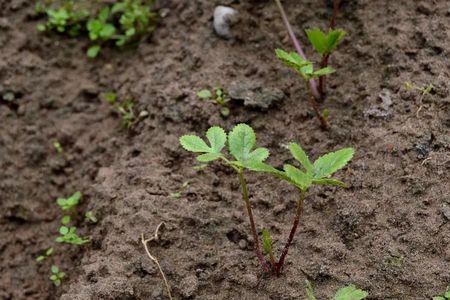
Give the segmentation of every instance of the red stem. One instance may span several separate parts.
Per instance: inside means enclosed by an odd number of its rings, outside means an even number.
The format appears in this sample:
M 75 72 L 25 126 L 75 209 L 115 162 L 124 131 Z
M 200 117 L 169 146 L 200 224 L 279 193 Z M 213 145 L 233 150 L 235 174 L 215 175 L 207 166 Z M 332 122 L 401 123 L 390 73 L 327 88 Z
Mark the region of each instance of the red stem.
M 294 32 L 290 24 L 284 9 L 280 1 L 281 0 L 275 0 L 282 16 L 283 21 L 290 37 L 298 54 L 304 59 L 307 60 L 307 58 L 304 52 L 303 51 L 300 43 L 296 37 Z M 314 98 L 319 99 L 321 98 L 319 92 L 317 88 L 317 84 L 315 80 L 311 79 L 309 82 L 310 88 Z
M 301 194 L 300 198 L 297 203 L 297 208 L 296 213 L 292 227 L 286 244 L 280 257 L 279 261 L 276 265 L 275 272 L 278 277 L 281 273 L 285 260 L 294 237 L 299 223 L 300 216 L 303 210 L 303 203 L 305 198 L 306 192 L 307 191 L 302 191 Z
M 260 247 L 259 240 L 252 211 L 251 203 L 250 202 L 249 197 L 248 188 L 243 175 L 243 171 L 241 170 L 239 171 L 238 172 L 239 179 L 242 189 L 242 194 L 244 201 L 246 205 L 247 212 L 249 219 L 251 227 L 251 229 L 254 241 L 254 250 L 263 268 L 266 272 L 270 272 L 270 269 L 267 262 L 262 253 Z

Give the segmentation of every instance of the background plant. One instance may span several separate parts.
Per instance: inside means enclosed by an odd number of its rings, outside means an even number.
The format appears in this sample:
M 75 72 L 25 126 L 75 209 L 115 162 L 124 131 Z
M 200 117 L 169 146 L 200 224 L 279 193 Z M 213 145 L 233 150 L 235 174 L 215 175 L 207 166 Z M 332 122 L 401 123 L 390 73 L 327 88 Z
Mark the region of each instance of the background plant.
M 450 287 L 447 287 L 446 292 L 442 295 L 433 297 L 432 300 L 450 300 Z
M 138 119 L 135 113 L 134 108 L 134 101 L 131 99 L 119 100 L 116 94 L 112 92 L 103 93 L 103 97 L 107 103 L 108 102 L 121 117 L 121 127 L 126 129 L 130 129 L 137 123 Z
M 339 289 L 336 293 L 333 298 L 330 298 L 330 300 L 360 300 L 365 299 L 368 295 L 368 293 L 362 290 L 357 288 L 353 285 L 350 285 L 343 288 Z M 307 279 L 306 282 L 306 292 L 308 300 L 317 300 L 313 288 L 311 284 Z
M 301 147 L 294 143 L 289 144 L 289 148 L 293 156 L 302 166 L 303 170 L 291 165 L 285 164 L 283 172 L 263 162 L 269 157 L 268 149 L 260 147 L 255 149 L 256 141 L 256 136 L 252 128 L 245 124 L 237 124 L 228 135 L 219 127 L 212 127 L 205 133 L 210 145 L 196 135 L 185 135 L 180 138 L 181 146 L 188 151 L 198 153 L 197 160 L 203 163 L 219 160 L 226 165 L 236 171 L 242 190 L 242 195 L 246 208 L 254 241 L 254 250 L 261 264 L 266 271 L 273 271 L 277 276 L 281 273 L 283 265 L 297 228 L 307 192 L 312 185 L 322 185 L 345 186 L 343 182 L 329 177 L 335 172 L 345 166 L 352 157 L 354 152 L 353 148 L 347 148 L 334 152 L 329 153 L 319 158 L 313 164 Z M 245 170 L 268 173 L 293 185 L 299 189 L 300 193 L 294 220 L 287 242 L 278 261 L 274 259 L 271 236 L 267 229 L 263 229 L 263 248 L 265 253 L 269 255 L 269 261 L 265 258 L 261 250 L 257 231 L 249 197 L 249 193 L 244 174 Z M 227 143 L 229 155 L 222 153 Z
M 214 97 L 213 98 L 213 93 L 209 90 L 208 89 L 204 89 L 198 92 L 197 95 L 200 99 L 204 100 L 208 100 L 213 102 L 221 107 L 220 110 L 221 115 L 225 117 L 228 117 L 230 113 L 230 109 L 227 105 L 228 100 L 229 102 L 229 97 L 227 96 L 222 88 L 216 88 Z
M 59 269 L 56 265 L 53 265 L 51 268 L 51 276 L 49 277 L 55 286 L 60 286 L 63 278 L 64 278 L 66 274 Z

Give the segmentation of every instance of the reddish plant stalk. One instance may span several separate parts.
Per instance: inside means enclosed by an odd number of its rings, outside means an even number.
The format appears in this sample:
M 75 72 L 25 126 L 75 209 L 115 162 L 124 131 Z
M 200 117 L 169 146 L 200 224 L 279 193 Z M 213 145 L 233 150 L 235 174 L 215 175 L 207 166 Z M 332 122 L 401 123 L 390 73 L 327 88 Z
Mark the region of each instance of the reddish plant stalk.
M 245 180 L 243 175 L 243 171 L 241 170 L 237 172 L 239 177 L 239 179 L 242 189 L 242 194 L 244 201 L 246 205 L 247 212 L 249 219 L 251 227 L 251 229 L 254 241 L 254 250 L 265 272 L 270 272 L 270 269 L 267 262 L 262 253 L 260 247 L 259 240 L 256 228 L 251 205 L 249 198 L 248 188 Z
M 332 17 L 330 23 L 330 29 L 334 29 L 336 25 L 336 21 L 338 12 L 339 12 L 340 0 L 334 0 L 333 3 L 333 12 Z M 322 76 L 320 77 L 319 78 L 319 83 L 318 90 L 320 94 L 322 100 L 324 99 L 326 92 L 326 76 Z M 328 66 L 329 56 L 329 54 L 325 54 L 322 59 L 320 66 L 322 68 L 324 68 Z
M 281 273 L 285 260 L 294 237 L 299 223 L 301 212 L 302 214 L 303 208 L 303 203 L 306 195 L 306 191 L 302 191 L 300 197 L 300 198 L 297 203 L 297 208 L 292 228 L 291 229 L 287 242 L 285 246 L 278 262 L 275 267 L 275 272 L 278 277 Z

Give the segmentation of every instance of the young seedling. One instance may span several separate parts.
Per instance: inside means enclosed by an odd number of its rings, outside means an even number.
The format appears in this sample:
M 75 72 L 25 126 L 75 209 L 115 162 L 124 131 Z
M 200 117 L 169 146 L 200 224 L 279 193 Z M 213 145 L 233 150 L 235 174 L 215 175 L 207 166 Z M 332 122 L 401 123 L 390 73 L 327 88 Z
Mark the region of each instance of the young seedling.
M 353 285 L 349 285 L 349 286 L 339 289 L 336 293 L 333 298 L 330 298 L 330 300 L 360 300 L 365 299 L 368 295 L 368 293 L 362 290 L 357 288 Z M 306 282 L 306 293 L 308 300 L 317 300 L 313 288 L 311 284 L 307 279 Z
M 132 128 L 139 120 L 136 115 L 134 109 L 134 103 L 132 99 L 125 100 L 123 101 L 119 101 L 117 95 L 111 92 L 103 93 L 103 99 L 110 104 L 121 117 L 121 127 L 128 130 Z
M 229 99 L 225 94 L 222 88 L 219 88 L 215 89 L 215 97 L 214 99 L 212 93 L 209 89 L 204 89 L 198 92 L 197 96 L 203 100 L 207 100 L 212 102 L 215 103 L 221 107 L 220 112 L 223 117 L 228 117 L 230 113 L 230 110 L 226 103 L 230 100 Z
M 419 92 L 420 92 L 419 105 L 419 107 L 416 112 L 416 117 L 419 118 L 419 114 L 423 107 L 422 102 L 423 104 L 423 99 L 425 96 L 430 94 L 434 89 L 434 88 L 433 84 L 430 83 L 421 87 L 415 85 L 408 82 L 405 82 L 405 88 L 410 91 L 415 90 Z
M 90 19 L 87 23 L 87 27 L 89 34 L 89 38 L 93 41 L 106 41 L 110 39 L 114 36 L 116 32 L 116 28 L 113 24 L 108 22 L 111 11 L 108 6 L 101 9 L 97 17 L 98 18 Z M 93 58 L 97 56 L 101 49 L 101 45 L 97 44 L 90 47 L 87 52 L 88 57 Z
M 309 83 L 322 76 L 323 76 L 336 72 L 332 67 L 325 67 L 314 71 L 313 63 L 305 59 L 295 52 L 291 52 L 289 53 L 281 49 L 276 49 L 276 55 L 283 63 L 292 68 L 295 72 L 299 74 L 301 78 L 305 81 L 308 86 L 309 94 L 310 94 L 309 98 L 312 106 L 321 124 L 324 129 L 328 129 L 329 125 L 324 115 L 320 112 L 320 108 L 314 96 L 313 91 Z
M 311 30 L 308 36 L 313 44 L 314 47 L 318 46 L 316 50 L 319 49 L 322 56 L 321 69 L 315 73 L 312 67 L 312 63 L 309 62 L 298 39 L 297 39 L 280 0 L 275 0 L 281 14 L 283 21 L 296 50 L 298 56 L 293 56 L 292 53 L 287 53 L 289 57 L 283 54 L 281 57 L 277 54 L 280 59 L 295 70 L 307 82 L 310 95 L 310 101 L 321 124 L 322 128 L 326 129 L 330 128 L 327 121 L 328 110 L 321 114 L 317 101 L 323 101 L 325 93 L 325 76 L 333 72 L 333 68 L 328 68 L 328 59 L 330 54 L 335 48 L 343 37 L 345 32 L 341 30 L 334 30 L 335 24 L 340 2 L 340 0 L 334 0 L 334 6 L 332 19 L 330 23 L 330 30 L 327 35 L 317 29 Z M 317 87 L 317 78 L 320 84 L 319 90 Z
M 327 33 L 322 32 L 319 28 L 312 29 L 306 30 L 307 37 L 318 54 L 321 56 L 322 60 L 320 64 L 320 68 L 324 68 L 328 67 L 328 63 L 330 55 L 336 48 L 345 36 L 346 32 L 341 29 L 329 29 Z M 326 76 L 319 76 L 319 92 L 323 99 L 325 95 L 326 90 L 325 89 Z
M 77 228 L 73 226 L 71 227 L 65 226 L 61 226 L 59 229 L 60 236 L 56 238 L 56 242 L 60 243 L 64 243 L 76 245 L 81 245 L 85 244 L 89 242 L 89 238 L 83 238 L 79 237 L 77 233 L 76 234 Z
M 41 263 L 39 262 L 43 262 L 46 259 L 53 254 L 54 250 L 54 249 L 55 248 L 51 247 L 49 248 L 41 255 L 40 255 L 36 258 L 36 262 Z
M 52 275 L 49 277 L 55 286 L 60 286 L 63 278 L 64 278 L 66 274 L 65 273 L 60 271 L 58 267 L 56 265 L 52 265 L 51 267 L 51 271 Z
M 450 300 L 450 287 L 447 287 L 446 291 L 443 295 L 439 296 L 436 296 L 431 299 L 434 300 Z
M 61 142 L 55 141 L 53 142 L 53 146 L 58 154 L 62 154 L 64 151 L 62 145 L 59 143 Z
M 85 214 L 85 221 L 88 222 L 92 223 L 94 224 L 98 222 L 98 220 L 94 213 L 91 211 L 87 211 Z
M 189 181 L 184 181 L 182 185 L 180 190 L 179 191 L 170 193 L 170 197 L 178 199 L 179 198 L 181 198 L 183 191 L 188 187 L 190 183 Z
M 78 191 L 68 198 L 59 198 L 57 199 L 57 203 L 63 211 L 71 211 L 78 205 L 82 195 L 81 196 L 81 192 Z
M 353 148 L 347 148 L 326 154 L 312 163 L 304 151 L 298 144 L 290 143 L 289 148 L 295 160 L 299 162 L 303 170 L 291 165 L 285 164 L 283 172 L 263 162 L 269 157 L 269 151 L 265 148 L 254 149 L 256 142 L 256 137 L 252 128 L 245 124 L 237 124 L 228 135 L 219 127 L 212 127 L 205 133 L 210 145 L 196 135 L 185 135 L 180 138 L 181 146 L 188 151 L 198 153 L 197 160 L 203 163 L 219 160 L 237 172 L 242 191 L 242 196 L 246 207 L 254 242 L 254 250 L 261 264 L 266 271 L 271 271 L 279 276 L 297 229 L 305 198 L 310 187 L 316 185 L 346 186 L 343 182 L 329 177 L 337 171 L 345 166 L 354 154 Z M 300 194 L 293 224 L 287 242 L 278 261 L 275 260 L 273 253 L 272 240 L 268 230 L 263 230 L 263 248 L 265 253 L 270 256 L 268 261 L 261 251 L 257 232 L 250 201 L 248 188 L 244 176 L 245 170 L 267 173 L 291 184 L 298 188 Z M 227 143 L 228 148 L 231 158 L 222 152 Z

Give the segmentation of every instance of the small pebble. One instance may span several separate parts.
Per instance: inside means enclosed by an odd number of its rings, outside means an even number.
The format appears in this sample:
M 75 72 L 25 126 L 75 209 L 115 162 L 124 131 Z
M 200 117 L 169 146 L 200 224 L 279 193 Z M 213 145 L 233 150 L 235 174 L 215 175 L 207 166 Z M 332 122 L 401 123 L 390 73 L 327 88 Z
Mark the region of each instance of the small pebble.
M 185 298 L 189 298 L 193 296 L 194 296 L 198 289 L 199 285 L 198 278 L 194 275 L 190 275 L 186 277 L 180 282 L 180 291 L 181 295 Z
M 242 239 L 239 241 L 239 248 L 243 250 L 244 250 L 246 249 L 248 244 L 246 240 Z
M 231 26 L 238 22 L 239 18 L 238 13 L 235 9 L 229 7 L 223 6 L 217 6 L 214 11 L 214 19 L 213 23 L 214 29 L 217 35 L 225 39 L 230 39 L 232 36 L 231 30 Z

